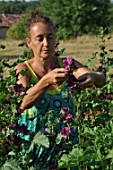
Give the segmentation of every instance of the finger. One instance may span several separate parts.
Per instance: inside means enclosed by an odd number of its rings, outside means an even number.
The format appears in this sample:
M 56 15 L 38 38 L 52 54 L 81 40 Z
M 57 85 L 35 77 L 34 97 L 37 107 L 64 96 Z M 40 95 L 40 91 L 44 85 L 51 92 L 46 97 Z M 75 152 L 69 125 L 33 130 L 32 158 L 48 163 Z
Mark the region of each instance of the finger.
M 56 68 L 55 71 L 57 73 L 67 73 L 67 71 L 63 68 Z

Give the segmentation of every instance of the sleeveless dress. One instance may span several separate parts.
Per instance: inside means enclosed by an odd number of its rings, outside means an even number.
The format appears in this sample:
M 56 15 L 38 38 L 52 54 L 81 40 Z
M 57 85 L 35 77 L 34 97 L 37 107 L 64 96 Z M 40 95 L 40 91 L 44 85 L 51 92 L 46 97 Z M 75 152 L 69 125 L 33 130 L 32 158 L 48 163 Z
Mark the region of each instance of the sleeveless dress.
M 69 93 L 70 91 L 70 89 L 68 87 L 66 82 L 65 82 L 59 86 L 55 89 L 53 90 L 47 90 L 42 96 L 36 103 L 32 108 L 28 109 L 25 110 L 24 113 L 22 113 L 19 120 L 19 124 L 22 125 L 26 125 L 30 131 L 30 132 L 34 132 L 36 133 L 39 131 L 44 132 L 49 129 L 49 125 L 47 128 L 48 123 L 51 118 L 49 116 L 49 112 L 54 111 L 54 115 L 52 118 L 53 122 L 56 118 L 60 118 L 60 114 L 59 114 L 62 108 L 69 108 L 69 112 L 75 117 L 76 116 L 75 114 L 74 105 L 72 98 Z M 45 151 L 44 147 L 40 146 L 42 147 L 38 147 L 33 150 L 34 162 L 40 162 L 42 161 L 49 165 L 50 162 L 49 162 L 53 155 L 54 153 L 55 155 L 53 148 L 50 149 Z M 25 63 L 27 66 L 32 76 L 30 84 L 34 85 L 38 82 L 38 78 L 32 69 L 27 61 L 25 61 Z M 78 143 L 78 135 L 77 128 L 71 130 L 72 139 L 72 143 L 74 144 Z M 58 124 L 55 130 L 55 134 L 57 134 L 61 132 L 61 128 L 64 126 L 62 121 Z M 26 141 L 30 141 L 30 136 L 29 134 L 28 135 L 20 136 Z M 59 66 L 62 67 L 63 67 L 61 58 L 58 58 Z M 47 112 L 48 114 L 46 119 L 42 119 L 44 115 L 46 115 Z M 71 169 L 73 170 L 77 170 L 77 167 L 73 168 Z M 45 170 L 42 166 L 41 170 Z M 45 158 L 46 156 L 46 160 Z

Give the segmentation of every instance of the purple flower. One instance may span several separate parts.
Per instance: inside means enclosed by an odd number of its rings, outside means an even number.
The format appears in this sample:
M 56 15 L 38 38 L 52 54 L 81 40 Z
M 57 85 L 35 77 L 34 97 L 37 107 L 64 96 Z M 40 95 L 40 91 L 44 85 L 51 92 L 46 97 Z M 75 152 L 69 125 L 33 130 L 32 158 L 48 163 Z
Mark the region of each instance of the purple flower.
M 8 129 L 5 127 L 3 128 L 1 128 L 1 130 L 6 131 Z
M 70 65 L 66 65 L 68 66 L 65 66 L 65 70 L 69 72 L 70 70 Z
M 67 138 L 64 138 L 64 142 L 66 143 L 67 142 Z
M 53 131 L 52 136 L 56 136 L 56 133 L 54 132 Z
M 72 121 L 72 114 L 68 113 L 70 112 L 66 112 L 60 116 L 63 121 L 70 122 Z
M 73 62 L 74 61 L 72 57 L 70 56 L 68 57 L 67 58 L 63 60 L 63 64 L 65 68 L 67 65 L 71 65 Z
M 49 132 L 49 129 L 47 128 L 45 128 L 45 132 Z
M 102 64 L 106 64 L 107 63 L 103 60 L 100 60 L 101 65 Z
M 106 100 L 111 98 L 111 94 L 108 93 L 108 94 L 105 93 L 103 94 L 106 99 Z
M 70 55 L 68 58 L 67 56 L 67 61 L 68 65 L 71 65 L 73 63 L 73 59 Z
M 100 66 L 99 65 L 99 70 L 104 73 L 106 73 L 106 69 L 104 67 Z
M 65 127 L 63 128 L 62 128 L 60 133 L 65 136 L 67 136 L 70 132 L 71 134 L 71 129 L 69 127 Z
M 21 146 L 22 140 L 22 139 L 14 134 L 11 134 L 11 136 L 8 136 L 8 138 L 12 143 L 13 141 L 13 144 L 19 147 Z
M 30 131 L 26 128 L 28 127 L 23 124 L 22 125 L 22 126 L 18 124 L 11 124 L 13 125 L 9 125 L 9 129 L 14 129 L 18 131 L 20 133 L 24 134 L 25 135 L 29 134 Z
M 23 91 L 23 85 L 21 84 L 15 84 L 13 87 L 13 89 L 15 93 L 20 95 Z
M 102 50 L 106 49 L 105 48 L 105 45 L 103 44 L 99 44 L 98 47 Z
M 12 85 L 9 85 L 7 86 L 9 90 L 10 89 L 12 88 Z
M 24 109 L 20 108 L 16 111 L 20 114 L 24 112 Z
M 102 48 L 102 45 L 100 44 L 97 46 L 100 48 Z
M 73 94 L 73 92 L 71 91 L 69 91 L 69 95 L 72 96 Z
M 14 113 L 12 111 L 8 111 L 10 112 L 8 113 L 12 115 Z
M 29 134 L 30 131 L 26 128 L 28 127 L 23 124 L 21 125 L 23 126 L 21 126 L 17 124 L 17 128 L 18 132 L 24 134 L 25 135 Z
M 8 93 L 8 98 L 11 99 L 15 98 L 13 97 L 15 96 L 13 96 L 9 94 Z
M 63 62 L 64 67 L 66 67 L 68 64 L 67 59 L 64 59 Z
M 59 57 L 61 55 L 57 52 L 55 52 L 54 55 L 55 57 Z

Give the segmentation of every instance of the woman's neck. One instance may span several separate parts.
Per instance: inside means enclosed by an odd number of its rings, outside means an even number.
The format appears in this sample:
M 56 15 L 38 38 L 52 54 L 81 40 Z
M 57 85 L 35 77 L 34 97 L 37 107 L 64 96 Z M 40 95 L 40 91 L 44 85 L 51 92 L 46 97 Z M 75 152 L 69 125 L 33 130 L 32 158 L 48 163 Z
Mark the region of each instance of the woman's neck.
M 54 69 L 59 67 L 58 60 L 56 57 L 52 57 L 51 60 L 49 57 L 49 60 L 41 60 L 34 57 L 34 59 L 33 57 L 30 61 L 29 59 L 29 63 L 34 71 L 38 77 L 42 77 L 49 72 Z
M 52 57 L 48 59 L 43 59 L 45 60 L 39 59 L 34 57 L 33 60 L 34 66 L 39 66 L 37 67 L 45 71 L 46 73 L 58 67 L 59 67 L 58 64 L 57 58 L 56 57 Z

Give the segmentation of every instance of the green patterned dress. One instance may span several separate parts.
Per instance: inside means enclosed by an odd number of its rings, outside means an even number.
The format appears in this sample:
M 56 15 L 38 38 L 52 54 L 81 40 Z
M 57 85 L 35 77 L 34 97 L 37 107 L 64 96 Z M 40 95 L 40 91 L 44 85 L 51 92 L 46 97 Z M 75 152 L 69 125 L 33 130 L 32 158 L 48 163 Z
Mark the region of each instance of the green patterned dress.
M 72 98 L 69 93 L 70 91 L 71 90 L 67 87 L 67 83 L 65 82 L 57 88 L 53 90 L 47 90 L 42 96 L 36 103 L 33 107 L 24 111 L 24 113 L 22 113 L 19 120 L 19 124 L 22 125 L 26 125 L 30 131 L 32 133 L 36 133 L 40 131 L 43 133 L 46 133 L 46 131 L 50 131 L 51 126 L 50 128 L 49 124 L 51 122 L 55 122 L 55 121 L 60 119 L 61 114 L 59 114 L 62 108 L 69 108 L 69 111 L 73 116 L 74 119 L 76 115 L 74 109 L 75 102 L 74 104 Z M 33 157 L 32 158 L 34 162 L 34 168 L 37 161 L 41 166 L 41 162 L 46 165 L 48 165 L 51 163 L 52 159 L 57 151 L 53 150 L 55 149 L 53 148 L 57 146 L 51 146 L 51 148 L 48 148 L 48 149 L 41 146 L 33 149 L 32 154 Z M 78 137 L 77 128 L 73 129 L 71 129 L 70 138 L 72 142 L 72 145 L 78 143 Z M 30 71 L 32 76 L 32 78 L 31 82 L 34 86 L 38 81 L 38 79 L 37 77 L 30 66 L 27 61 L 25 63 Z M 61 132 L 61 130 L 65 125 L 63 121 L 61 120 L 56 126 L 54 129 L 54 133 L 57 137 L 57 134 Z M 22 136 L 21 136 L 24 140 L 29 142 L 31 141 L 30 134 Z M 60 67 L 64 67 L 62 65 L 61 58 L 58 58 Z M 54 116 L 51 117 L 49 114 L 52 110 L 52 115 L 54 112 Z M 61 144 L 56 147 L 62 148 L 60 147 L 64 146 L 60 143 Z M 77 167 L 73 168 L 71 169 L 73 170 L 77 170 Z M 43 164 L 41 170 L 44 170 Z M 74 123 L 75 125 L 75 120 Z

